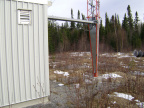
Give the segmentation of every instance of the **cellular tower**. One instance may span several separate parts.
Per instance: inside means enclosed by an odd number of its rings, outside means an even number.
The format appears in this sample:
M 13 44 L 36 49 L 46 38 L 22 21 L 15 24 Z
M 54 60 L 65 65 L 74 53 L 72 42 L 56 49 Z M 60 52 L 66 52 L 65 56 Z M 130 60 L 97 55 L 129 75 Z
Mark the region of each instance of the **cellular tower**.
M 99 47 L 99 35 L 100 19 L 100 1 L 98 0 L 87 0 L 87 19 L 90 21 L 94 21 L 97 23 L 95 24 L 90 24 L 88 25 L 89 31 L 90 43 L 91 51 L 92 61 L 93 71 L 94 77 L 98 77 L 98 63 Z

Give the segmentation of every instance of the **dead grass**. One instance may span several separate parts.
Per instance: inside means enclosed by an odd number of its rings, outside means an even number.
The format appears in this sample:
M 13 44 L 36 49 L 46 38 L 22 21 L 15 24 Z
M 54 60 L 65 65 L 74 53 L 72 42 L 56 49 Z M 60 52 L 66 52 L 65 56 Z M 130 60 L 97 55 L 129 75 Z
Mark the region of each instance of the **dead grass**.
M 98 80 L 93 80 L 92 70 L 91 59 L 91 54 L 89 53 L 75 53 L 65 52 L 67 53 L 62 53 L 50 56 L 50 80 L 55 80 L 59 82 L 61 82 L 66 85 L 64 86 L 69 86 L 68 100 L 67 104 L 72 105 L 78 108 L 108 108 L 106 107 L 115 108 L 137 108 L 139 107 L 136 103 L 135 101 L 131 101 L 113 96 L 109 97 L 108 94 L 113 94 L 111 93 L 116 92 L 129 93 L 141 102 L 144 102 L 144 76 L 134 74 L 135 71 L 143 72 L 144 74 L 144 58 L 138 58 L 132 57 L 132 53 L 124 54 L 129 56 L 131 57 L 121 57 L 115 53 L 109 53 L 110 56 L 106 56 L 101 54 L 99 58 L 99 74 L 100 76 L 104 74 L 110 73 L 114 73 L 119 75 L 123 77 L 121 78 L 116 78 L 102 79 L 102 83 L 98 90 L 97 86 L 98 88 Z M 68 77 L 63 75 L 55 74 L 54 71 L 56 70 L 60 70 L 65 72 L 69 72 L 69 76 Z M 80 84 L 78 88 L 77 89 L 76 84 Z

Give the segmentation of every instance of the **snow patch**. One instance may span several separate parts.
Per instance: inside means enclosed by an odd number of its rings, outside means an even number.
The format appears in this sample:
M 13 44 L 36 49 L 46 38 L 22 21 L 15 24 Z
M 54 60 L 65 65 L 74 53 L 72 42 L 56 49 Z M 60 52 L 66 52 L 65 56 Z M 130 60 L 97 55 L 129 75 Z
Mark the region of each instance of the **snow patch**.
M 125 53 L 121 53 L 119 52 L 117 53 L 107 53 L 101 54 L 101 56 L 110 57 L 125 58 L 128 57 L 134 57 L 136 56 L 131 56 Z
M 64 84 L 60 84 L 62 83 L 58 84 L 58 86 L 64 86 Z
M 123 77 L 117 74 L 111 73 L 109 74 L 104 74 L 103 73 L 102 78 L 108 79 L 109 78 L 118 78 Z
M 139 108 L 144 108 L 144 102 L 140 102 L 139 100 L 134 100 L 138 103 L 135 103 L 139 106 L 141 107 Z
M 135 100 L 137 102 L 141 102 L 139 100 Z
M 63 76 L 64 75 L 65 76 L 69 76 L 69 73 L 68 72 L 64 72 Z
M 69 54 L 72 56 L 84 56 L 84 54 L 90 54 L 90 52 L 73 52 Z
M 126 99 L 131 101 L 135 98 L 131 95 L 130 95 L 122 93 L 114 92 L 114 96 L 115 96 Z M 140 102 L 139 100 L 135 100 L 135 102 L 138 102 L 136 104 L 142 108 L 144 108 L 144 102 Z
M 69 75 L 69 73 L 67 72 L 59 71 L 57 70 L 53 72 L 56 74 L 63 74 L 63 75 L 68 77 Z
M 133 56 L 126 55 L 122 55 L 117 58 L 124 58 L 131 57 L 135 57 Z
M 133 98 L 134 100 L 134 97 L 130 95 L 122 93 L 114 92 L 115 96 L 126 99 L 132 101 Z
M 85 83 L 89 84 L 93 82 L 92 81 L 88 79 L 85 79 Z
M 115 104 L 117 102 L 115 101 L 111 103 Z
M 135 103 L 139 106 L 141 107 L 139 108 L 144 108 L 144 102 L 137 102 L 139 103 Z
M 76 88 L 79 88 L 80 84 L 78 83 L 79 84 L 75 84 Z
M 135 75 L 139 75 L 144 76 L 144 72 L 136 71 L 134 71 L 133 74 Z
M 124 68 L 129 68 L 129 66 L 121 66 Z

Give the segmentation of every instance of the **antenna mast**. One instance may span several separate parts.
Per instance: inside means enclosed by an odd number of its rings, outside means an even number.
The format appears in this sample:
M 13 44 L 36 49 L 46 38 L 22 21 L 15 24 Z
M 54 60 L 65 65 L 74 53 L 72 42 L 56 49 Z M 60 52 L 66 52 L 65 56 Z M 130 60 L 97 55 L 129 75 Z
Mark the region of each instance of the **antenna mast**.
M 87 0 L 87 19 L 90 21 L 95 21 L 96 19 L 97 23 L 96 25 L 89 24 L 89 34 L 91 47 L 91 51 L 92 61 L 93 69 L 94 77 L 98 77 L 98 63 L 99 47 L 99 29 L 100 25 L 99 27 L 100 23 L 100 4 L 99 0 Z

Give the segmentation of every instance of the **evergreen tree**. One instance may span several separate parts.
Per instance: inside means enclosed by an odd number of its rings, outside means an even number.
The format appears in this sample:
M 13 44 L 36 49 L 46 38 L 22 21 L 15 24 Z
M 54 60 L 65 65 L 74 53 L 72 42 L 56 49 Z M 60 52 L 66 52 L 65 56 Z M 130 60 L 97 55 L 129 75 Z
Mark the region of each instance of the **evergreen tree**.
M 144 22 L 141 26 L 141 31 L 140 36 L 143 43 L 144 45 Z
M 105 13 L 105 38 L 106 42 L 108 38 L 108 33 L 110 33 L 110 23 L 107 13 Z
M 127 33 L 128 29 L 128 20 L 125 12 L 124 19 L 122 22 L 122 27 Z
M 82 15 L 82 20 L 86 20 L 86 18 L 84 14 L 82 12 L 81 17 Z
M 80 19 L 80 11 L 78 10 L 77 20 L 78 19 Z M 81 24 L 79 23 L 77 23 L 77 28 L 81 28 Z
M 134 24 L 134 30 L 132 40 L 132 44 L 133 48 L 141 47 L 141 39 L 139 35 L 138 27 L 138 23 L 139 19 L 137 11 L 136 11 L 135 15 Z
M 138 12 L 136 10 L 135 17 L 134 24 L 135 30 L 138 34 L 138 22 L 140 21 L 138 16 Z
M 100 29 L 99 34 L 99 38 L 100 42 L 104 39 L 105 31 L 105 29 L 102 23 L 102 19 L 100 22 L 100 27 L 99 31 Z
M 75 23 L 73 22 L 71 22 L 71 28 L 74 29 L 75 27 Z M 74 17 L 73 13 L 73 9 L 71 9 L 71 18 L 74 19 L 74 18 L 73 15 Z
M 128 20 L 127 18 L 128 22 L 128 36 L 130 44 L 132 45 L 132 41 L 133 27 L 133 20 L 131 10 L 130 5 L 128 5 L 127 10 L 128 16 Z
M 78 9 L 78 14 L 77 19 L 80 19 L 80 11 Z
M 54 53 L 56 51 L 59 41 L 59 36 L 57 35 L 59 35 L 56 27 L 54 26 L 57 24 L 53 23 L 52 24 L 49 20 L 48 27 L 49 27 L 48 32 L 48 34 L 49 38 L 48 36 L 49 45 L 49 49 L 50 53 Z

